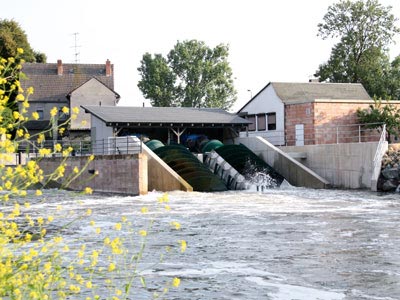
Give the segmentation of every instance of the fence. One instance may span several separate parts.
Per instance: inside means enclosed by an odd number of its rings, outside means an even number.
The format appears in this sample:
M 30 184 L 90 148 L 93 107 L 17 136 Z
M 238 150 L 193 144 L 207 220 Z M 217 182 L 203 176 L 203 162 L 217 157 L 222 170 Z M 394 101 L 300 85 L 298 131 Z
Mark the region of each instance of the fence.
M 41 143 L 33 142 L 19 145 L 18 153 L 16 155 L 20 155 L 19 153 L 26 153 L 30 157 L 37 157 L 39 149 L 44 148 L 53 149 L 58 143 L 63 150 L 70 147 L 74 150 L 71 153 L 72 156 L 79 156 L 95 154 L 98 155 L 127 154 L 134 154 L 142 152 L 142 141 L 136 137 L 132 136 L 128 136 L 124 137 L 110 137 L 106 139 L 91 141 L 82 140 L 60 141 L 45 141 Z
M 315 126 L 311 125 L 304 125 L 297 128 L 293 128 L 293 130 L 279 131 L 249 132 L 249 135 L 256 135 L 265 138 L 274 145 L 279 146 L 291 146 L 296 145 L 300 146 L 304 145 L 327 144 L 352 143 L 373 142 L 379 141 L 381 137 L 382 127 L 385 125 L 381 123 L 370 123 L 368 124 L 355 124 L 331 126 L 319 125 Z M 370 128 L 374 126 L 379 128 Z

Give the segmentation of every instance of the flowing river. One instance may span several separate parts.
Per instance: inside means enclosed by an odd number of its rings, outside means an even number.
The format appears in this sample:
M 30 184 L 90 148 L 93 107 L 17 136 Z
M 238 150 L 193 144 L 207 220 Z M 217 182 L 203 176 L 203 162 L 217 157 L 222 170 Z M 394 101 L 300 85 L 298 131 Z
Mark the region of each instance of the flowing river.
M 68 211 L 83 212 L 89 208 L 94 212 L 90 217 L 104 234 L 125 215 L 138 229 L 146 226 L 148 218 L 154 219 L 154 223 L 148 234 L 143 260 L 140 266 L 147 281 L 147 288 L 138 287 L 139 291 L 129 299 L 149 299 L 156 288 L 160 286 L 161 278 L 171 279 L 178 276 L 181 280 L 179 288 L 170 288 L 167 299 L 235 299 L 316 300 L 364 299 L 385 300 L 400 299 L 400 196 L 396 194 L 381 195 L 366 191 L 320 190 L 297 188 L 279 188 L 261 192 L 251 191 L 212 193 L 196 193 L 172 192 L 168 194 L 170 210 L 158 209 L 157 199 L 163 194 L 154 191 L 144 196 L 129 197 L 96 195 L 88 197 L 69 197 L 67 193 L 52 193 L 45 202 L 38 202 L 31 207 L 35 212 L 44 211 L 56 215 L 58 204 L 64 207 L 62 214 L 68 216 Z M 65 240 L 69 239 L 78 246 L 85 243 L 89 247 L 103 242 L 85 222 L 75 222 L 66 229 Z M 178 240 L 187 240 L 187 250 L 183 253 L 172 252 L 159 264 L 159 252 L 167 246 L 179 251 Z M 174 220 L 182 225 L 178 231 L 169 225 Z M 148 207 L 150 213 L 144 214 L 140 213 L 141 207 Z M 122 229 L 120 233 L 126 237 L 130 235 Z

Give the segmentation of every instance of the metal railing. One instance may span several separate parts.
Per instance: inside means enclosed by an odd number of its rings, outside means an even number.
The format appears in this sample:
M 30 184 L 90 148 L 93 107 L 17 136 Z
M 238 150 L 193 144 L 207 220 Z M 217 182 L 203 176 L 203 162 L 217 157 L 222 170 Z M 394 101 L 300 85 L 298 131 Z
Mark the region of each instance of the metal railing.
M 381 123 L 371 123 L 367 124 L 354 124 L 330 126 L 320 125 L 315 126 L 311 125 L 304 125 L 303 130 L 298 130 L 294 127 L 288 130 L 282 131 L 277 130 L 271 131 L 255 131 L 249 132 L 249 136 L 254 135 L 260 136 L 265 138 L 270 142 L 275 145 L 281 146 L 300 145 L 327 144 L 350 143 L 375 142 L 380 141 L 382 129 L 376 128 L 369 128 L 373 126 L 385 126 Z M 244 131 L 242 135 L 246 134 Z
M 51 149 L 55 149 L 56 145 L 60 145 L 62 149 L 67 149 L 70 147 L 74 150 L 69 154 L 72 156 L 81 156 L 94 154 L 97 155 L 132 154 L 142 153 L 142 141 L 136 137 L 130 136 L 124 137 L 111 137 L 104 139 L 92 141 L 82 140 L 48 140 L 41 143 L 34 142 L 22 144 L 19 145 L 18 152 L 28 154 L 29 157 L 34 157 L 39 155 L 39 150 L 43 148 Z M 58 154 L 52 154 L 56 156 Z

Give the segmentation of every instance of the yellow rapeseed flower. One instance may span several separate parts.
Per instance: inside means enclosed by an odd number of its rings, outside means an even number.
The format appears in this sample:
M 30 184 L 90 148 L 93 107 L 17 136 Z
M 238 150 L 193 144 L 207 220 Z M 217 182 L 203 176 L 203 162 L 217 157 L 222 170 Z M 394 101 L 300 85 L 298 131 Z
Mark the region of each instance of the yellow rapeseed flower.
M 16 100 L 19 101 L 24 101 L 25 99 L 24 95 L 23 94 L 19 94 L 16 96 Z
M 65 106 L 62 108 L 62 112 L 65 114 L 69 114 L 69 108 Z
M 179 287 L 180 283 L 180 279 L 176 277 L 174 279 L 173 277 L 172 286 L 175 287 Z
M 121 223 L 116 223 L 114 227 L 116 231 L 117 229 L 117 231 L 121 230 L 122 226 Z
M 177 230 L 179 230 L 181 228 L 181 224 L 178 222 L 174 221 L 169 224 L 172 226 Z
M 143 236 L 143 237 L 147 236 L 147 231 L 145 230 L 139 230 L 139 235 Z
M 84 191 L 85 194 L 92 194 L 93 192 L 92 188 L 88 187 L 86 187 Z
M 51 117 L 55 117 L 57 115 L 58 111 L 57 107 L 53 107 L 50 112 Z
M 184 240 L 179 240 L 180 245 L 180 249 L 182 253 L 186 251 L 187 245 L 186 241 Z
M 24 52 L 23 48 L 17 48 L 18 55 L 19 54 L 23 54 Z

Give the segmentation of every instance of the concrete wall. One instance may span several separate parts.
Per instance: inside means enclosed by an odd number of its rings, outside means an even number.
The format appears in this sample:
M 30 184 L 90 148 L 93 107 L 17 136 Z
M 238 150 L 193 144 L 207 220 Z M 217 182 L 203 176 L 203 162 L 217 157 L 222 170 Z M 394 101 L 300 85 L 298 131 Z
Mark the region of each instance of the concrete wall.
M 329 182 L 288 155 L 261 137 L 250 137 L 246 138 L 239 138 L 234 142 L 243 144 L 250 149 L 276 170 L 279 173 L 286 178 L 289 183 L 295 186 L 299 186 L 313 188 L 325 188 L 329 187 Z
M 167 191 L 179 190 L 186 191 L 193 191 L 192 186 L 188 183 L 180 176 L 159 157 L 151 150 L 143 143 L 142 148 L 143 153 L 147 155 L 148 159 L 148 190 Z
M 340 188 L 348 188 L 352 189 L 365 188 L 371 188 L 371 180 L 373 169 L 373 161 L 378 146 L 378 142 L 369 142 L 365 143 L 348 143 L 338 144 L 316 145 L 279 147 L 286 153 L 306 153 L 306 159 L 300 159 L 301 163 L 329 181 L 332 186 Z
M 94 160 L 90 162 L 88 166 L 76 180 L 72 181 L 68 188 L 74 190 L 81 191 L 90 186 L 95 192 L 104 192 L 126 194 L 131 195 L 146 194 L 148 190 L 148 181 L 147 156 L 143 154 L 130 154 L 126 155 L 102 155 L 96 156 Z M 66 182 L 70 176 L 74 175 L 73 170 L 75 166 L 80 170 L 84 167 L 88 160 L 88 156 L 78 156 L 74 157 L 70 157 L 65 161 L 66 165 L 65 170 L 65 176 L 56 182 L 61 184 Z M 45 158 L 39 161 L 39 165 L 46 175 L 52 173 L 62 162 L 64 158 L 59 157 L 53 158 Z M 94 172 L 98 174 L 95 177 L 93 174 Z

